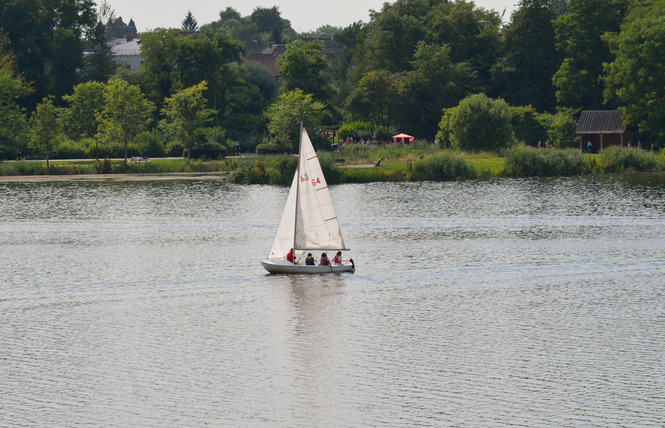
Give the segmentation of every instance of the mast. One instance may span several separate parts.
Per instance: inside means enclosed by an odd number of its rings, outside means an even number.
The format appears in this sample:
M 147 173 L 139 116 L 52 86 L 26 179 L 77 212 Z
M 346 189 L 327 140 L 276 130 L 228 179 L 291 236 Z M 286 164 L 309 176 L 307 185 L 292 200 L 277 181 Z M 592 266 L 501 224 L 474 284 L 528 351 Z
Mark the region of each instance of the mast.
M 295 206 L 294 225 L 293 248 L 295 253 L 295 246 L 297 229 L 298 215 L 299 197 L 300 175 L 300 165 L 302 153 L 302 138 L 303 124 L 302 120 L 300 125 L 299 144 L 299 148 L 297 168 L 296 175 L 297 178 L 296 183 L 296 195 Z

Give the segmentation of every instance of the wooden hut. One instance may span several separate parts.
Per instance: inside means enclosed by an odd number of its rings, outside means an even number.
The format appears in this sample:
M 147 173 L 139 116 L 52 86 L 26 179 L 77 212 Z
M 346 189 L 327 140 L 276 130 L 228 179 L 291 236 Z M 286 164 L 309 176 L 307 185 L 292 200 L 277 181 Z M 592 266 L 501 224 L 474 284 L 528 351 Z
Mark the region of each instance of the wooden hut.
M 622 119 L 622 112 L 618 110 L 589 110 L 582 111 L 575 134 L 580 135 L 580 149 L 585 152 L 589 140 L 592 144 L 592 152 L 596 152 L 610 146 L 626 146 L 631 142 L 632 136 L 628 130 Z

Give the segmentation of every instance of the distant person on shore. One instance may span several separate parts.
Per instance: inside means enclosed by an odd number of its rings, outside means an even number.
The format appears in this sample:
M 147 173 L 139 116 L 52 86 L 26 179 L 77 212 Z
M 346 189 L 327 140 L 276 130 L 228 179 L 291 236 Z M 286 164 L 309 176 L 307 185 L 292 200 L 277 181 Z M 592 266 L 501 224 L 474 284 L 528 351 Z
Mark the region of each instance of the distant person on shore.
M 537 148 L 540 149 L 542 148 L 542 144 L 541 141 L 538 141 L 538 143 Z
M 235 146 L 235 156 L 239 156 L 240 152 L 240 147 L 238 141 Z
M 545 149 L 549 149 L 550 147 L 550 145 L 549 140 L 546 140 L 545 147 Z
M 18 148 L 16 153 L 17 153 L 16 161 L 19 161 L 21 158 L 21 152 L 20 148 Z
M 323 266 L 329 266 L 330 262 L 326 254 L 327 253 L 322 253 L 321 256 L 320 261 L 320 265 Z
M 589 139 L 587 146 L 587 153 L 592 153 L 592 144 Z
M 307 266 L 308 265 L 315 265 L 315 261 L 312 255 L 312 253 L 308 253 L 308 254 L 305 260 Z

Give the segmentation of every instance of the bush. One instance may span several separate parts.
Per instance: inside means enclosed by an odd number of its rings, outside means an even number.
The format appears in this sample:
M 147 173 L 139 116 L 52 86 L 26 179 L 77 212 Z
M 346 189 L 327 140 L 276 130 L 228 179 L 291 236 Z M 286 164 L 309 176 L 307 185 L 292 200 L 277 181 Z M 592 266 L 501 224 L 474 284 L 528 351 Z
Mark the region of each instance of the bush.
M 170 157 L 184 157 L 184 147 L 180 141 L 172 141 L 166 145 L 166 155 Z
M 483 94 L 475 94 L 467 97 L 460 102 L 458 106 L 451 110 L 447 110 L 440 125 L 450 128 L 440 130 L 439 135 L 450 139 L 453 147 L 468 151 L 498 151 L 510 145 L 513 141 L 510 109 L 505 101 L 501 99 L 492 99 Z
M 197 146 L 191 150 L 190 158 L 212 159 L 221 159 L 225 157 L 227 149 L 226 147 L 216 142 L 207 142 Z
M 614 146 L 600 151 L 599 158 L 600 163 L 605 172 L 622 172 L 626 171 L 647 172 L 654 172 L 660 170 L 659 165 L 658 158 L 654 153 L 635 148 L 625 148 Z
M 111 174 L 112 172 L 112 166 L 111 162 L 109 158 L 105 158 L 104 160 L 97 161 L 95 165 L 95 168 L 98 174 Z
M 65 139 L 58 145 L 56 151 L 51 155 L 50 159 L 86 159 L 91 158 L 89 154 L 88 149 L 83 141 L 76 141 Z
M 506 159 L 506 174 L 516 176 L 562 176 L 586 174 L 591 172 L 591 168 L 580 151 L 575 149 L 559 150 L 540 150 L 527 147 L 516 147 L 508 152 Z
M 360 121 L 356 121 L 344 125 L 339 128 L 338 134 L 339 138 L 343 140 L 350 138 L 355 141 L 360 141 L 361 138 L 365 140 L 371 139 L 374 133 L 374 128 L 372 124 L 368 122 Z
M 256 149 L 256 154 L 282 154 L 289 153 L 289 148 L 275 143 L 264 143 L 258 145 Z
M 426 159 L 422 161 L 417 162 L 413 165 L 412 180 L 425 180 L 446 181 L 464 178 L 476 178 L 478 174 L 477 168 L 459 156 L 448 153 Z
M 325 137 L 314 135 L 315 136 L 310 136 L 310 140 L 311 140 L 313 146 L 317 152 L 320 151 L 331 151 L 332 149 L 332 145 L 331 140 Z
M 517 107 L 511 107 L 511 111 L 512 117 L 511 122 L 516 141 L 523 143 L 528 146 L 536 147 L 538 142 L 546 140 L 547 136 L 547 128 L 542 119 L 542 115 L 537 113 L 533 107 L 529 106 L 521 106 Z

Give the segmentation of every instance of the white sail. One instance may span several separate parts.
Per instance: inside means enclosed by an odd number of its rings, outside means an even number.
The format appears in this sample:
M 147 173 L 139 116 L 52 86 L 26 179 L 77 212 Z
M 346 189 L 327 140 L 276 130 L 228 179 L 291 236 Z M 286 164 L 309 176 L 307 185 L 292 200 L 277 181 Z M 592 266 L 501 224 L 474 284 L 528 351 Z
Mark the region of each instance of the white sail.
M 298 253 L 308 250 L 346 250 L 338 221 L 327 184 L 323 175 L 318 158 L 306 131 L 302 128 L 300 142 L 299 164 L 295 174 L 276 236 L 268 259 L 283 259 L 291 248 L 295 248 Z
M 296 207 L 297 177 L 297 170 L 293 178 L 291 187 L 279 225 L 268 259 L 283 259 L 290 250 L 292 248 L 294 248 L 294 231 Z

